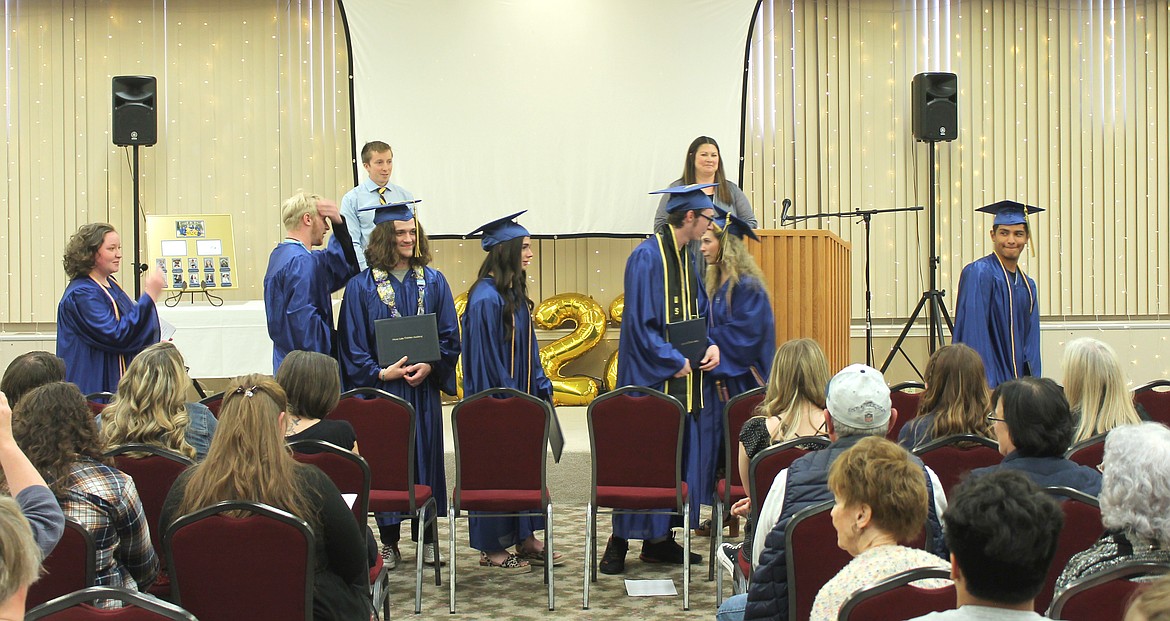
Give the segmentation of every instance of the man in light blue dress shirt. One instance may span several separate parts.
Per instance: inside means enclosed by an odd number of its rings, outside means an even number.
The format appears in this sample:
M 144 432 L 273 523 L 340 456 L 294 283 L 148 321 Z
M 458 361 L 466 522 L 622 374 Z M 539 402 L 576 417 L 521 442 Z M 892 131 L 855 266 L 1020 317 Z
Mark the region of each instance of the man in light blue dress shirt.
M 394 204 L 413 200 L 413 195 L 402 187 L 389 183 L 393 167 L 393 150 L 387 143 L 380 141 L 371 141 L 364 145 L 361 154 L 364 167 L 369 178 L 345 194 L 340 205 L 340 213 L 344 217 L 361 269 L 367 269 L 364 248 L 374 227 L 373 211 L 360 212 L 361 208 L 384 204 Z

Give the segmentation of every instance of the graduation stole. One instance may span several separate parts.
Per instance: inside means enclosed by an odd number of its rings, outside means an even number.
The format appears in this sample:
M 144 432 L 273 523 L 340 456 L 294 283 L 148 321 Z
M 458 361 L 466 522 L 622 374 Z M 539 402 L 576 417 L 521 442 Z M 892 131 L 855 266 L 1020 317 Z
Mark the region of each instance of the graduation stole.
M 378 295 L 382 302 L 387 305 L 391 318 L 402 316 L 396 305 L 396 296 L 390 280 L 389 272 L 376 268 L 371 268 L 371 273 L 374 279 Z M 418 298 L 416 316 L 425 314 L 424 306 L 426 281 L 423 268 L 417 266 L 412 272 L 418 286 Z
M 1015 334 L 1014 293 L 1012 280 L 1001 258 L 996 253 L 996 257 L 1002 270 L 1008 294 L 1009 318 L 1009 331 L 1012 361 L 1012 369 L 1013 377 L 1019 379 L 1020 371 L 1017 367 L 1017 357 L 1015 345 Z M 1028 283 L 1028 279 L 1017 263 L 1016 276 L 1022 279 L 1030 298 L 1029 313 L 1034 309 L 1036 293 Z
M 90 277 L 95 283 L 99 285 L 99 289 L 105 294 L 111 303 L 114 316 L 116 321 L 120 321 L 120 311 L 110 291 L 91 275 Z M 119 370 L 119 378 L 125 373 L 126 367 L 125 354 L 118 354 Z M 106 279 L 112 287 L 118 286 L 116 280 L 111 276 Z
M 664 280 L 663 285 L 665 294 L 664 305 L 664 321 L 662 338 L 666 339 L 665 324 L 694 318 L 698 316 L 697 299 L 697 280 L 692 272 L 689 252 L 686 245 L 678 247 L 671 227 L 667 226 L 655 235 L 660 256 L 662 260 Z M 664 392 L 678 399 L 689 413 L 697 411 L 703 407 L 702 390 L 702 371 L 696 368 L 688 375 L 682 378 L 667 378 Z

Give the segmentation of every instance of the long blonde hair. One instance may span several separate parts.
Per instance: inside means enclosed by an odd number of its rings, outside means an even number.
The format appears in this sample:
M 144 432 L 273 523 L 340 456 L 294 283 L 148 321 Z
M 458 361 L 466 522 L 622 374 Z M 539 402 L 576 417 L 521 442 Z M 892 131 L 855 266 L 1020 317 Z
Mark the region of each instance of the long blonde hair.
M 264 503 L 285 510 L 317 527 L 320 523 L 299 481 L 296 471 L 303 466 L 293 459 L 286 444 L 280 416 L 287 406 L 285 392 L 270 376 L 255 374 L 236 379 L 225 391 L 216 432 L 205 460 L 193 468 L 178 513 L 182 515 L 227 500 L 244 500 Z
M 1109 431 L 1120 425 L 1141 423 L 1116 352 L 1107 343 L 1088 337 L 1073 340 L 1066 345 L 1062 361 L 1064 376 L 1065 392 L 1072 411 L 1079 414 L 1079 423 L 1073 442 L 1078 442 Z
M 764 417 L 780 417 L 780 425 L 774 438 L 787 438 L 798 427 L 801 405 L 810 404 L 822 410 L 826 408 L 825 390 L 830 378 L 827 361 L 819 344 L 814 339 L 804 338 L 788 341 L 779 347 L 774 357 L 764 399 L 756 410 L 756 415 Z
M 101 415 L 102 431 L 111 446 L 132 443 L 143 443 L 157 445 L 180 453 L 192 459 L 196 458 L 196 449 L 187 442 L 185 436 L 190 420 L 185 404 L 184 394 L 189 381 L 181 354 L 171 342 L 160 342 L 145 349 L 135 357 L 118 383 L 117 393 Z
M 743 277 L 753 277 L 758 287 L 768 296 L 762 271 L 756 263 L 741 239 L 713 223 L 710 232 L 720 243 L 720 259 L 708 267 L 705 276 L 705 286 L 709 297 L 714 297 L 725 278 L 728 282 L 727 300 L 730 307 L 733 290 Z

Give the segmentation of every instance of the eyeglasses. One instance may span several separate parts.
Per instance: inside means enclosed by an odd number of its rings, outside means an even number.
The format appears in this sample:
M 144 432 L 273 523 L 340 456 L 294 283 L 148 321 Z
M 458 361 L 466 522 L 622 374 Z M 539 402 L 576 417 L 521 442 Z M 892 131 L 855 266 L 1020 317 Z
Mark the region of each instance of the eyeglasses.
M 986 413 L 986 419 L 988 423 L 997 422 L 1005 422 L 1007 421 L 1003 418 L 996 417 L 994 411 Z
M 713 225 L 715 222 L 714 218 L 705 214 L 700 212 L 696 212 L 698 216 L 702 217 L 708 220 L 709 224 Z

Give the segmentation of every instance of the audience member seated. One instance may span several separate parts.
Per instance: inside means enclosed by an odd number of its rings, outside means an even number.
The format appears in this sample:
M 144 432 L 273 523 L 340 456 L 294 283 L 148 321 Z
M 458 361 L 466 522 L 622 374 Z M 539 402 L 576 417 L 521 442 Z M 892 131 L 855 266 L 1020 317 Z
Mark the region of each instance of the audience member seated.
M 841 455 L 830 468 L 828 485 L 835 503 L 831 513 L 839 547 L 855 558 L 818 591 L 811 614 L 811 621 L 836 621 L 842 605 L 854 592 L 904 571 L 926 567 L 950 568 L 947 562 L 928 552 L 900 545 L 911 541 L 923 531 L 928 513 L 928 489 L 919 475 L 921 468 L 905 449 L 883 438 L 866 437 Z M 915 584 L 924 588 L 940 588 L 950 583 L 944 580 L 924 580 Z
M 756 414 L 745 423 L 739 436 L 738 465 L 741 480 L 747 488 L 750 463 L 754 456 L 771 445 L 802 437 L 826 435 L 824 414 L 825 404 L 824 394 L 829 378 L 827 361 L 819 343 L 808 338 L 788 341 L 779 348 L 773 358 L 772 366 L 764 398 L 756 410 Z M 723 557 L 734 561 L 736 553 L 741 554 L 750 561 L 751 547 L 738 543 L 724 543 L 722 553 Z M 735 516 L 750 517 L 751 497 L 746 497 L 733 505 L 731 512 Z M 744 542 L 752 541 L 754 526 L 750 519 L 746 522 Z M 820 448 L 818 444 L 804 448 Z
M 1147 587 L 1139 591 L 1130 603 L 1123 621 L 1170 621 L 1170 575 L 1159 578 Z
M 1125 376 L 1116 353 L 1108 344 L 1092 338 L 1086 337 L 1073 340 L 1066 345 L 1062 361 L 1064 376 L 1064 391 L 1077 426 L 1072 442 L 1074 444 L 1107 432 L 1117 426 L 1141 422 L 1131 391 L 1127 388 Z
M 993 411 L 986 416 L 992 421 L 1000 452 L 1005 457 L 998 465 L 972 470 L 970 477 L 978 477 L 997 470 L 1013 470 L 1022 472 L 1041 487 L 1065 486 L 1096 497 L 1101 487 L 1101 473 L 1095 469 L 1077 464 L 1062 457 L 1070 444 L 1075 425 L 1062 389 L 1053 380 L 1046 378 L 1024 377 L 999 384 L 992 396 Z
M 14 499 L 7 497 L 0 497 L 0 620 L 16 620 L 24 618 L 26 597 L 29 586 L 38 578 L 41 564 L 41 555 L 28 522 Z
M 759 511 L 754 540 L 754 556 L 758 561 L 747 593 L 730 597 L 720 606 L 718 618 L 722 620 L 747 619 L 787 619 L 788 596 L 785 530 L 790 519 L 801 509 L 833 499 L 828 484 L 830 467 L 841 454 L 869 436 L 884 437 L 898 414 L 891 408 L 890 391 L 880 371 L 864 365 L 854 364 L 842 370 L 829 381 L 826 398 L 827 408 L 823 414 L 831 444 L 824 449 L 801 456 L 776 477 Z M 915 458 L 911 458 L 921 469 L 928 488 L 928 544 L 931 550 L 941 552 L 944 547 L 940 517 L 946 506 L 946 498 L 936 475 Z
M 1106 438 L 1101 489 L 1099 499 L 1102 522 L 1106 530 L 1102 538 L 1090 548 L 1073 556 L 1056 581 L 1054 597 L 1059 595 L 1074 580 L 1105 570 L 1122 561 L 1143 560 L 1170 562 L 1170 479 L 1166 474 L 1166 466 L 1170 461 L 1170 430 L 1158 423 L 1147 422 L 1137 425 L 1126 425 L 1114 428 Z
M 313 604 L 316 621 L 369 619 L 371 614 L 365 543 L 352 514 L 335 485 L 320 469 L 295 462 L 287 449 L 284 435 L 289 423 L 286 393 L 271 377 L 260 375 L 249 375 L 237 380 L 227 388 L 220 412 L 219 426 L 206 460 L 185 471 L 174 484 L 164 504 L 160 525 L 165 530 L 179 517 L 225 500 L 246 500 L 264 503 L 288 512 L 306 521 L 315 535 L 316 564 Z
M 957 343 L 939 348 L 929 359 L 924 374 L 925 387 L 919 406 L 920 415 L 906 423 L 899 432 L 898 443 L 910 451 L 936 439 L 952 435 L 969 434 L 990 437 L 990 429 L 986 417 L 989 407 L 989 391 L 983 364 L 979 354 L 967 345 Z
M 66 517 L 84 526 L 95 538 L 97 556 L 96 585 L 145 590 L 156 577 L 160 565 L 150 541 L 148 525 L 133 480 L 110 465 L 110 460 L 103 457 L 106 446 L 82 394 L 76 385 L 64 382 L 54 382 L 35 389 L 24 396 L 15 410 L 13 428 L 15 439 L 50 485 Z
M 944 518 L 947 544 L 951 555 L 951 575 L 956 587 L 956 609 L 924 615 L 912 621 L 1023 621 L 1045 619 L 1034 611 L 1034 600 L 1044 585 L 1063 523 L 1063 514 L 1057 502 L 1019 472 L 1003 470 L 982 477 L 969 479 L 955 490 Z
M 321 353 L 297 350 L 289 353 L 282 363 L 274 379 L 286 393 L 288 402 L 287 415 L 286 442 L 304 440 L 322 440 L 357 453 L 358 449 L 355 430 L 348 421 L 323 419 L 338 405 L 340 394 L 340 379 L 338 363 L 334 358 Z
M 48 556 L 63 534 L 64 516 L 60 506 L 41 475 L 16 443 L 12 429 L 12 411 L 9 407 L 5 393 L 0 390 L 0 472 L 7 484 L 8 491 L 14 498 L 31 527 L 33 536 L 43 556 Z
M 206 405 L 185 401 L 184 396 L 191 382 L 186 372 L 186 367 L 178 349 L 171 342 L 161 342 L 147 348 L 135 357 L 120 380 L 115 397 L 98 417 L 100 427 L 110 447 L 133 443 L 151 444 L 177 452 L 197 461 L 206 457 L 218 421 Z
M 0 382 L 0 390 L 7 394 L 10 408 L 15 408 L 22 397 L 33 389 L 51 382 L 64 381 L 65 377 L 65 364 L 62 359 L 51 353 L 43 351 L 33 351 L 18 356 L 9 364 Z

